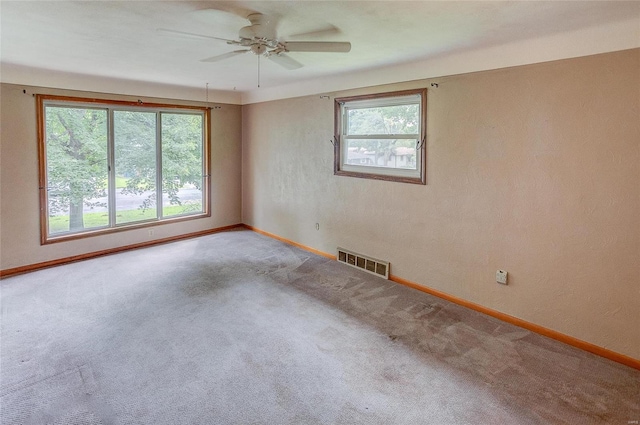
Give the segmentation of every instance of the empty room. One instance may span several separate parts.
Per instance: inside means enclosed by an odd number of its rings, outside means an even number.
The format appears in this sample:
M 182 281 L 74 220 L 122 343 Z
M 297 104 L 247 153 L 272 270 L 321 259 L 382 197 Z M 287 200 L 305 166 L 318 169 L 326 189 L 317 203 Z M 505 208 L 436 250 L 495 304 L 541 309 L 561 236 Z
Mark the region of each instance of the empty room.
M 4 1 L 0 11 L 0 424 L 640 424 L 640 1 Z

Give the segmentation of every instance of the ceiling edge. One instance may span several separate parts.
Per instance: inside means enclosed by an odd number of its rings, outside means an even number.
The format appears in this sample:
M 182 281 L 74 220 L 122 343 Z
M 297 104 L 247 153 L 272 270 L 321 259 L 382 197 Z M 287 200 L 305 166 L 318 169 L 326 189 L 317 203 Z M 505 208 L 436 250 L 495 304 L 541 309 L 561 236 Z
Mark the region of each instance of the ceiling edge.
M 119 79 L 93 75 L 77 74 L 30 67 L 9 63 L 1 63 L 0 68 L 0 82 L 4 83 L 80 91 L 160 98 L 214 103 L 241 104 L 241 93 L 232 91 L 207 90 L 205 84 L 201 87 L 190 87 L 149 82 Z
M 438 56 L 419 61 L 313 80 L 266 88 L 262 88 L 242 93 L 242 105 L 310 95 L 438 77 L 539 63 L 636 48 L 640 47 L 640 16 L 634 18 L 605 25 L 567 32 L 485 48 Z
M 101 76 L 76 74 L 29 67 L 8 63 L 0 63 L 0 82 L 72 90 L 206 102 L 212 103 L 247 104 L 389 84 L 537 63 L 629 49 L 640 47 L 640 16 L 633 18 L 608 24 L 485 48 L 441 55 L 414 62 L 320 78 L 312 80 L 271 87 L 265 87 L 247 92 L 214 90 L 203 87 L 192 87 L 112 78 Z

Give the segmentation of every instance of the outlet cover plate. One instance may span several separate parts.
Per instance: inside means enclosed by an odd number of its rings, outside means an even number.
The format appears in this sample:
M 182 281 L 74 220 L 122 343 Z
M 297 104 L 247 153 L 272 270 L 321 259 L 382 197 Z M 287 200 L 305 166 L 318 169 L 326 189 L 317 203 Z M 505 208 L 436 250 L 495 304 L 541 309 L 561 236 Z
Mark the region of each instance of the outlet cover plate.
M 502 270 L 498 270 L 496 273 L 496 282 L 502 284 L 507 285 L 507 275 L 508 275 L 507 271 Z

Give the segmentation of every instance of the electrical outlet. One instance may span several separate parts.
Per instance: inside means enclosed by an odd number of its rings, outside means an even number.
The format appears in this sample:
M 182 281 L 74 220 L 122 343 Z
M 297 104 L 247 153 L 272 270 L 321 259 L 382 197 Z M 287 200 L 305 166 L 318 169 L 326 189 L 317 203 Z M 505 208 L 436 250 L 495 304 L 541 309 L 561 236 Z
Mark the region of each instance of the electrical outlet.
M 316 230 L 319 230 L 320 225 L 318 224 L 320 223 L 316 223 L 315 226 Z
M 496 273 L 496 282 L 502 284 L 507 285 L 507 278 L 508 274 L 507 271 L 502 270 L 498 270 Z
M 154 231 L 153 229 L 149 229 L 148 231 L 148 235 L 150 236 L 154 236 Z

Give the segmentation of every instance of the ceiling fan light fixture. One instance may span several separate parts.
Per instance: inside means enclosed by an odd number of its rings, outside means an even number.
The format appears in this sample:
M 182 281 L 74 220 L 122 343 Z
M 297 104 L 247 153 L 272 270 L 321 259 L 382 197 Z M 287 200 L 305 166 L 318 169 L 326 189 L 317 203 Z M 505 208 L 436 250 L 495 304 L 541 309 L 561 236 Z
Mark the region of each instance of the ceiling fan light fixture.
M 252 45 L 251 45 L 250 49 L 254 54 L 259 55 L 263 55 L 267 50 L 267 46 L 262 44 L 254 44 Z

